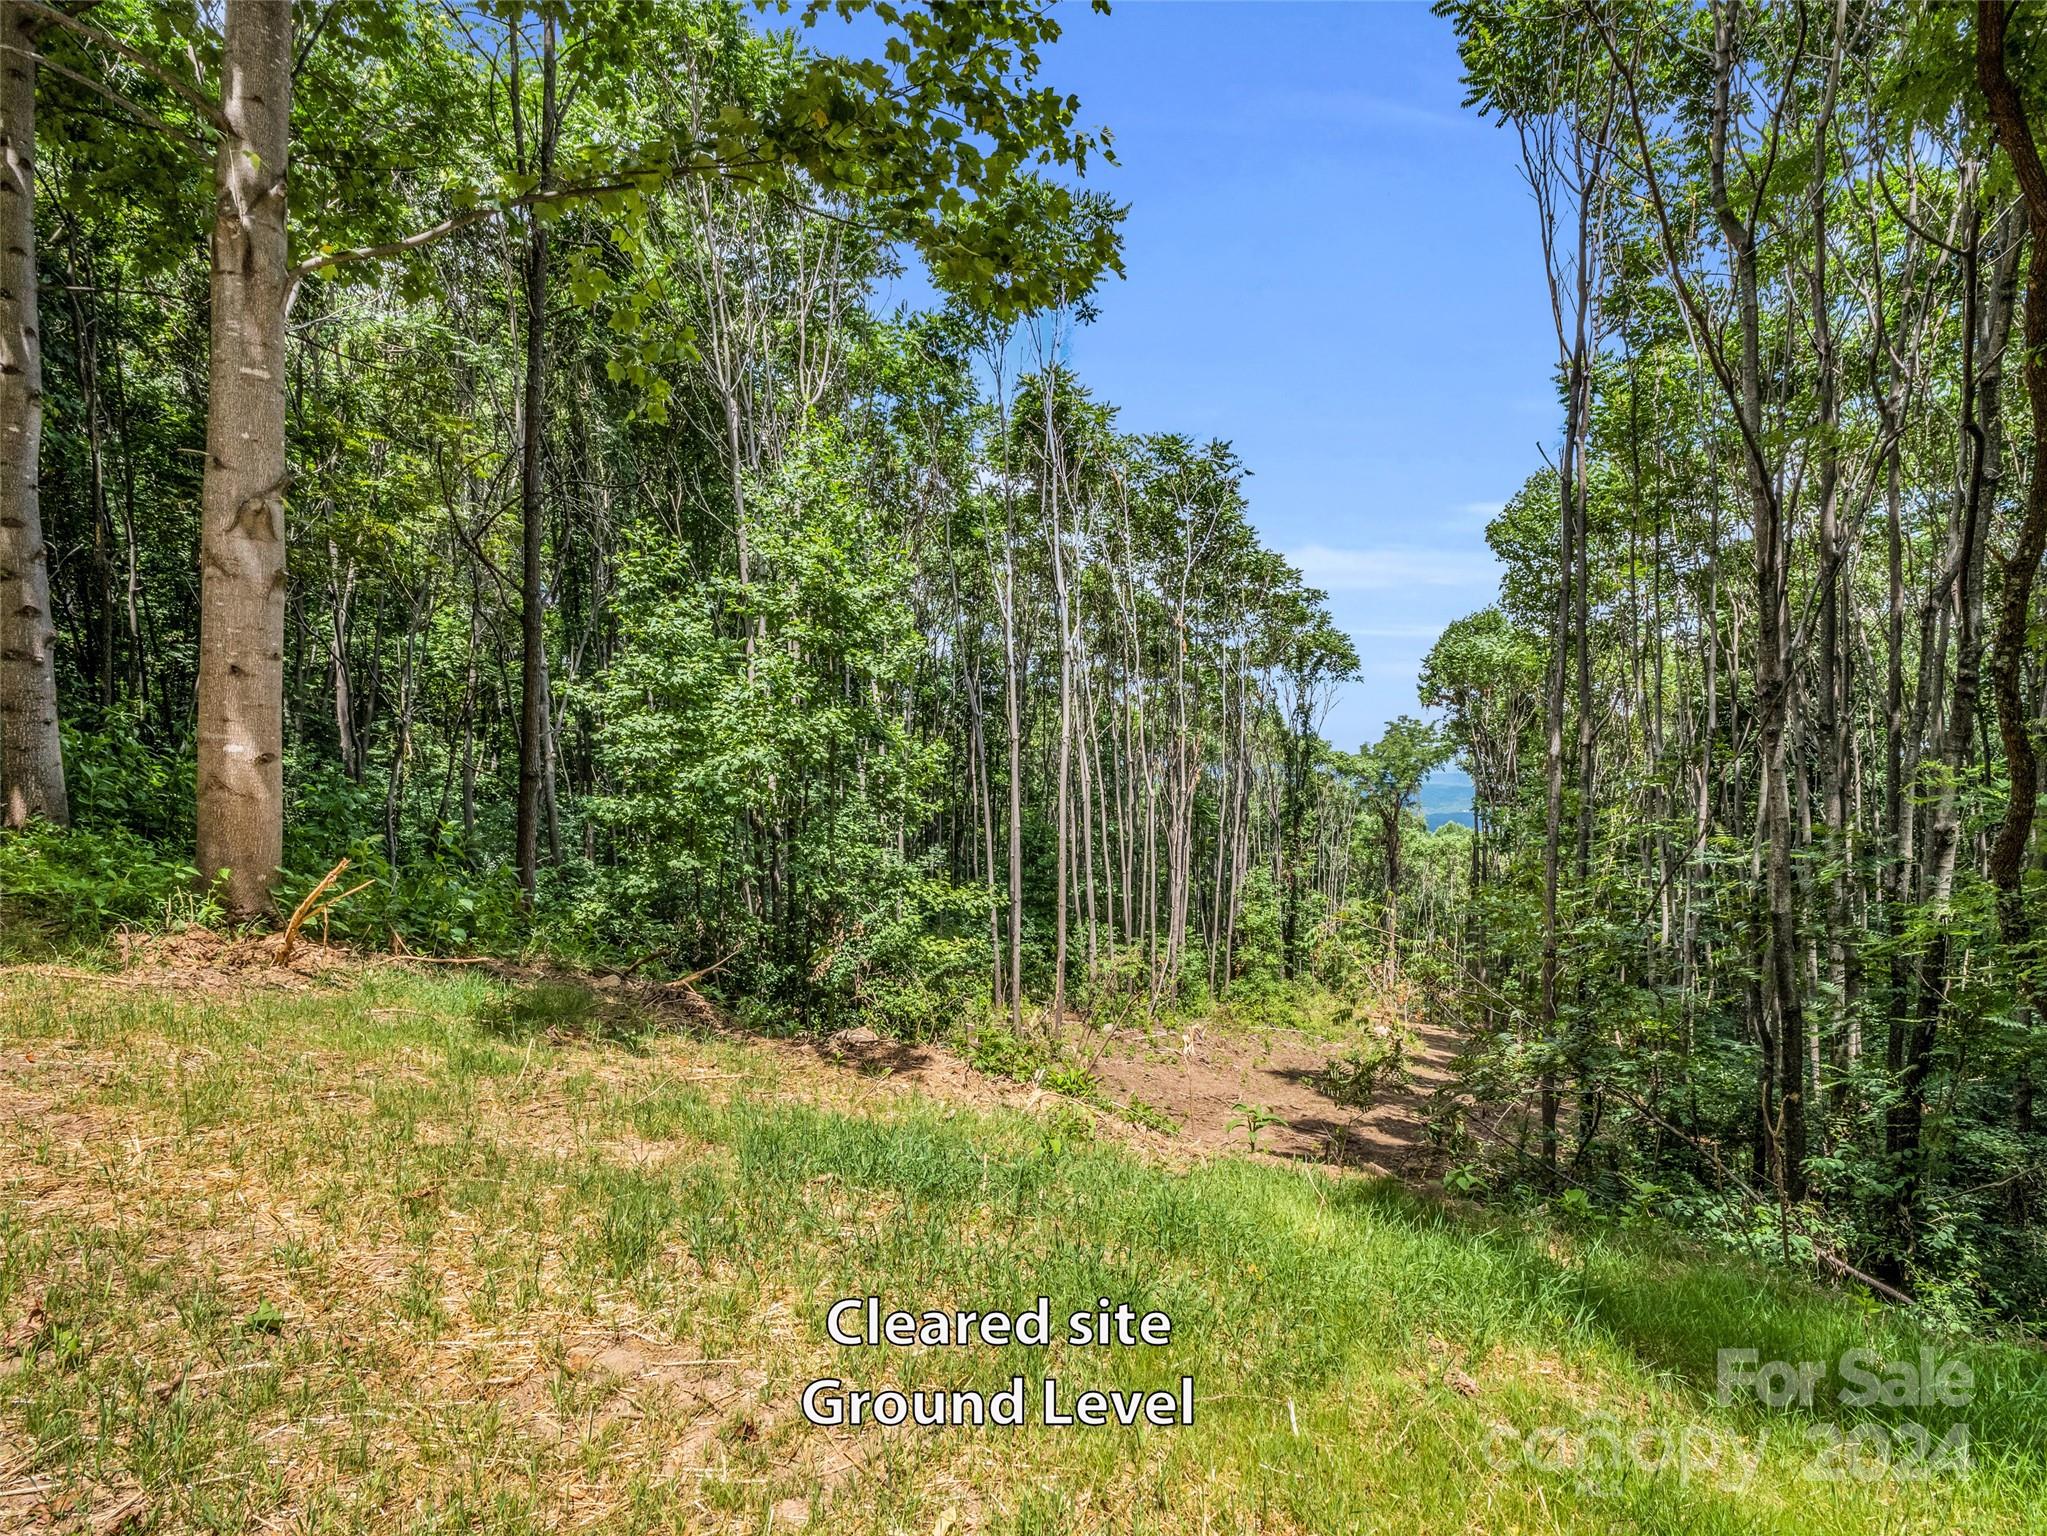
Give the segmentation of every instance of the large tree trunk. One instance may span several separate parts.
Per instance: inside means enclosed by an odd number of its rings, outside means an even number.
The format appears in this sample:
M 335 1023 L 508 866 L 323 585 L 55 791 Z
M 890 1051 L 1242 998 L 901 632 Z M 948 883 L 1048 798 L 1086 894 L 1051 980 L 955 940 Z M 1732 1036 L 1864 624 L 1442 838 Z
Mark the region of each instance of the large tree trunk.
M 245 917 L 267 911 L 282 854 L 283 648 L 285 608 L 284 496 L 286 483 L 284 364 L 287 285 L 286 183 L 292 67 L 292 8 L 266 0 L 228 0 L 222 68 L 223 114 L 233 132 L 223 136 L 216 159 L 216 204 L 212 256 L 208 438 L 202 495 L 201 628 L 198 676 L 197 837 L 199 867 L 208 878 L 221 876 L 217 894 L 230 913 Z
M 0 825 L 17 828 L 37 816 L 60 824 L 69 820 L 54 675 L 54 639 L 38 490 L 42 395 L 33 200 L 35 145 L 35 65 L 27 53 L 34 39 L 31 19 L 13 5 L 0 5 L 0 39 L 12 50 L 0 56 L 0 241 Z

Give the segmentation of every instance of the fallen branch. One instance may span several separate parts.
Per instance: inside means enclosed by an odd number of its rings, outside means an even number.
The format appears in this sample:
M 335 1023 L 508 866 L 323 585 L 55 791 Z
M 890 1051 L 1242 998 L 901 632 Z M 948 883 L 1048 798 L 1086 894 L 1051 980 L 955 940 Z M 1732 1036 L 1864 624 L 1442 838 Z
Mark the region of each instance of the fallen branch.
M 619 973 L 623 976 L 632 976 L 650 961 L 671 954 L 676 945 L 671 943 L 657 946 L 646 951 L 626 965 Z
M 1872 1290 L 1901 1305 L 1910 1306 L 1916 1305 L 1913 1297 L 1849 1263 L 1832 1252 L 1815 1244 L 1814 1253 L 1820 1261 L 1840 1275 L 1858 1281 Z
M 719 970 L 738 954 L 744 945 L 735 948 L 720 959 L 685 976 L 663 983 L 663 987 L 688 989 L 697 981 Z

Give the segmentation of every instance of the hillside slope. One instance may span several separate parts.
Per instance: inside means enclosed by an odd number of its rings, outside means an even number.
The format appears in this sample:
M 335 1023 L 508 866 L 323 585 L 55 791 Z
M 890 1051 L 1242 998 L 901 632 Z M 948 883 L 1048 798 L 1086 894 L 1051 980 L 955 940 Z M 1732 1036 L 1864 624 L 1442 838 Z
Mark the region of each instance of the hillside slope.
M 0 1530 L 611 1531 L 1070 1532 L 2030 1531 L 2047 1496 L 2047 1371 L 2038 1352 L 2002 1345 L 1936 1346 L 1875 1311 L 1641 1237 L 1522 1229 L 1366 1179 L 1221 1155 L 1175 1167 L 1104 1139 L 1069 1105 L 967 1107 L 787 1048 L 671 1032 L 646 1036 L 613 1004 L 569 1018 L 481 976 L 378 969 L 272 986 L 17 970 L 0 984 Z M 806 1382 L 997 1390 L 1016 1376 L 1062 1389 L 1194 1386 L 1189 1427 L 822 1428 L 799 1412 Z M 825 1336 L 830 1302 L 872 1294 L 890 1306 L 1086 1310 L 1102 1297 L 1171 1316 L 1167 1347 L 840 1347 Z M 1760 1361 L 1834 1361 L 1860 1345 L 1894 1360 L 1961 1359 L 1973 1381 L 1962 1404 L 1856 1411 L 1824 1385 L 1810 1408 L 1768 1409 L 1746 1388 L 1718 1401 L 1716 1351 L 1752 1348 Z

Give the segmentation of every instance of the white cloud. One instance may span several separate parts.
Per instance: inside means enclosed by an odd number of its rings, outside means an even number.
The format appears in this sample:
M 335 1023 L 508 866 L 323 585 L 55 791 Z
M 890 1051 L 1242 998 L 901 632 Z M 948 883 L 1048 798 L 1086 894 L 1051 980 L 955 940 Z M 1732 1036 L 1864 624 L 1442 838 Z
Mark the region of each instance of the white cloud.
M 1502 501 L 1476 501 L 1463 504 L 1457 510 L 1459 515 L 1481 524 L 1491 521 L 1505 510 L 1506 503 Z
M 1287 558 L 1301 571 L 1308 584 L 1330 592 L 1395 590 L 1416 587 L 1455 588 L 1490 590 L 1498 583 L 1498 565 L 1490 551 L 1479 549 L 1446 550 L 1399 546 L 1340 548 L 1314 543 L 1289 552 Z

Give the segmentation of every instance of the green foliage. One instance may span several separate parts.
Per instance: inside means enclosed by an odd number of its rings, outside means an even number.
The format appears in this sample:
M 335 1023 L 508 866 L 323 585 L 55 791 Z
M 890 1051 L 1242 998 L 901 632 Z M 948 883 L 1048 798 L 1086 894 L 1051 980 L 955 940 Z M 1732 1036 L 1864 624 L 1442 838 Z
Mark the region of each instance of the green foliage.
M 1405 810 L 1420 787 L 1421 781 L 1449 758 L 1450 744 L 1436 727 L 1403 715 L 1388 723 L 1380 739 L 1359 754 L 1359 770 L 1367 803 L 1384 816 Z
M 404 945 L 426 952 L 503 952 L 517 947 L 528 929 L 515 876 L 504 865 L 480 863 L 462 845 L 459 828 L 443 824 L 431 829 L 431 837 L 406 848 L 402 863 L 392 863 L 389 840 L 367 833 L 386 813 L 381 790 L 353 780 L 332 763 L 313 760 L 288 775 L 289 812 L 285 877 L 279 887 L 279 903 L 289 911 L 342 856 L 349 859 L 349 871 L 332 894 L 362 886 L 330 908 L 326 930 L 339 939 L 381 949 L 395 933 Z
M 136 715 L 123 710 L 109 715 L 97 730 L 66 729 L 64 736 L 67 787 L 74 826 L 127 833 L 167 844 L 189 842 L 194 822 L 195 758 L 190 751 L 167 752 L 154 749 L 144 738 Z
M 1241 1129 L 1245 1132 L 1249 1150 L 1254 1153 L 1258 1150 L 1258 1143 L 1261 1131 L 1285 1124 L 1285 1119 L 1265 1107 L 1239 1100 L 1232 1107 L 1232 1114 L 1229 1124 L 1232 1129 Z
M 1132 1123 L 1167 1136 L 1177 1136 L 1182 1125 L 1164 1110 L 1136 1096 L 1132 1096 L 1119 1112 Z
M 165 857 L 157 846 L 125 830 L 62 829 L 35 822 L 25 829 L 0 834 L 0 950 L 31 954 L 90 944 L 121 925 L 152 926 L 209 921 L 218 915 L 196 896 L 197 871 L 189 864 Z
M 1388 1028 L 1330 1058 L 1321 1075 L 1322 1089 L 1339 1105 L 1360 1110 L 1370 1109 L 1379 1094 L 1391 1085 L 1411 1086 L 1412 1074 L 1407 1059 L 1415 1044 L 1403 1030 Z
M 1232 1006 L 1256 1006 L 1255 999 L 1262 994 L 1268 995 L 1282 984 L 1284 960 L 1280 896 L 1270 868 L 1261 865 L 1251 871 L 1243 889 L 1241 915 L 1233 953 Z
M 1491 1185 L 1481 1166 L 1467 1162 L 1452 1165 L 1444 1174 L 1444 1187 L 1452 1193 L 1467 1197 L 1476 1197 L 1490 1191 Z
M 1982 360 L 2019 330 L 2014 168 L 2034 158 L 2047 34 L 2039 8 L 1932 6 L 1830 19 L 1791 8 L 1622 3 L 1565 13 L 1534 0 L 1445 0 L 1473 106 L 1512 131 L 1535 196 L 1558 351 L 1557 406 L 1567 433 L 1486 528 L 1502 570 L 1498 603 L 1445 630 L 1423 668 L 1422 700 L 1440 709 L 1477 790 L 1466 921 L 1429 990 L 1439 1020 L 1467 1036 L 1459 1083 L 1498 1129 L 1479 1177 L 1587 1225 L 1673 1223 L 1777 1263 L 1857 1268 L 1944 1325 L 2041 1315 L 2041 1182 L 2038 825 L 2017 865 L 1990 852 L 2034 812 L 2012 802 L 2040 635 L 2026 607 L 2033 560 L 1977 561 L 2024 538 L 2024 494 L 1988 467 L 2036 453 Z M 2029 125 L 1994 106 L 1996 24 Z M 1795 487 L 1824 485 L 1817 519 Z
M 1038 1085 L 1064 1096 L 1088 1102 L 1101 1100 L 1101 1085 L 1089 1066 L 1075 1059 L 1063 1044 L 1040 1034 L 1019 1035 L 1000 1019 L 989 1018 L 975 1024 L 963 1037 L 967 1059 L 979 1072 Z
M 688 938 L 698 952 L 734 953 L 756 988 L 796 1001 L 807 1020 L 826 1026 L 856 1009 L 900 1033 L 943 1026 L 979 981 L 981 900 L 891 847 L 890 829 L 923 813 L 940 757 L 878 703 L 881 688 L 909 678 L 919 643 L 906 598 L 908 569 L 859 489 L 856 447 L 827 434 L 796 455 L 783 478 L 758 490 L 757 553 L 773 583 L 713 583 L 711 597 L 741 615 L 760 642 L 751 648 L 722 628 L 681 559 L 657 548 L 642 549 L 625 566 L 619 653 L 602 683 L 585 695 L 599 721 L 598 752 L 616 787 L 589 808 L 613 839 L 620 863 L 586 902 L 597 925 L 618 933 L 650 931 L 693 912 L 718 914 Z M 764 922 L 756 894 L 773 874 L 787 882 L 793 921 Z M 785 828 L 780 870 L 765 867 L 753 826 Z

